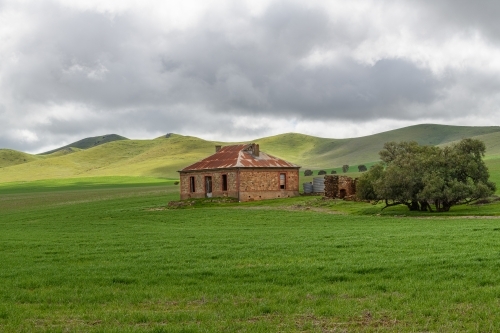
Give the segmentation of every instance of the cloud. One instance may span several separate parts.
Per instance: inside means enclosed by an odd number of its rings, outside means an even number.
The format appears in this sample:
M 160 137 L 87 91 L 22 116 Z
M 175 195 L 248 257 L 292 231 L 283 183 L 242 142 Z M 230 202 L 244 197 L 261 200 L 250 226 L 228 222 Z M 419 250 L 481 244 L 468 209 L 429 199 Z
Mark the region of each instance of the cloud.
M 499 5 L 485 1 L 478 5 L 466 1 L 402 2 L 390 0 L 373 2 L 313 1 L 306 3 L 295 1 L 245 1 L 236 3 L 223 0 L 208 4 L 188 0 L 181 6 L 155 1 L 131 2 L 95 1 L 5 1 L 0 2 L 0 123 L 8 125 L 9 131 L 0 132 L 0 146 L 33 151 L 60 145 L 89 136 L 113 133 L 135 138 L 149 138 L 168 132 L 177 132 L 223 140 L 240 140 L 287 131 L 304 131 L 305 124 L 315 124 L 310 134 L 327 132 L 332 123 L 342 123 L 349 131 L 335 133 L 346 136 L 350 133 L 368 134 L 402 124 L 426 122 L 469 124 L 476 118 L 476 125 L 490 125 L 499 114 L 500 50 L 497 39 L 499 24 L 494 16 Z

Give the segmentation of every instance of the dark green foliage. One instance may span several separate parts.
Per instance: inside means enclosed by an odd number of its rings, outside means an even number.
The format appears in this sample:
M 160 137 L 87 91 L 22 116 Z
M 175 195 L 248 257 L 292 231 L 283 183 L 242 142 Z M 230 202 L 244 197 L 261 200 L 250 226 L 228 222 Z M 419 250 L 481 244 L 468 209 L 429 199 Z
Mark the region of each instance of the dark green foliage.
M 365 172 L 367 171 L 367 167 L 364 165 L 358 165 L 358 171 L 361 172 Z
M 421 146 L 415 142 L 387 142 L 380 154 L 382 164 L 372 168 L 359 179 L 357 187 L 358 195 L 361 199 L 372 200 L 385 200 L 386 207 L 401 204 L 407 205 L 410 210 L 430 210 L 432 203 L 437 211 L 449 211 L 450 207 L 486 197 L 494 193 L 496 187 L 494 183 L 490 182 L 488 170 L 483 160 L 485 149 L 484 143 L 474 139 L 464 139 L 458 143 L 444 148 L 428 146 Z
M 342 169 L 343 173 L 347 173 L 349 169 L 349 165 L 346 164 L 342 166 Z
M 324 170 L 320 170 L 319 172 L 318 170 L 318 175 L 325 175 L 328 173 Z
M 376 201 L 380 200 L 380 199 L 375 188 L 377 181 L 382 178 L 384 172 L 384 168 L 382 164 L 374 164 L 370 169 L 370 171 L 363 175 L 359 178 L 356 184 L 356 193 L 359 198 L 365 200 L 372 200 Z
M 308 169 L 304 171 L 304 176 L 311 176 L 313 175 L 313 171 Z
M 331 173 L 332 174 L 337 174 L 337 171 L 336 170 L 332 170 Z

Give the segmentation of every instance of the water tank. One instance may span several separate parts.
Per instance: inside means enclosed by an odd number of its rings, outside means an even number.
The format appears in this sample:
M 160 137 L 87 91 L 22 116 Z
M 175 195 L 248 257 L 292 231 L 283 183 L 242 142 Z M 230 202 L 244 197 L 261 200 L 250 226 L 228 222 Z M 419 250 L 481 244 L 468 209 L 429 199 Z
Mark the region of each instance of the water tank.
M 325 191 L 324 178 L 325 177 L 317 177 L 313 178 L 313 192 L 316 193 L 321 193 Z
M 304 194 L 305 193 L 312 193 L 313 191 L 313 184 L 310 182 L 305 182 L 307 183 L 303 183 Z

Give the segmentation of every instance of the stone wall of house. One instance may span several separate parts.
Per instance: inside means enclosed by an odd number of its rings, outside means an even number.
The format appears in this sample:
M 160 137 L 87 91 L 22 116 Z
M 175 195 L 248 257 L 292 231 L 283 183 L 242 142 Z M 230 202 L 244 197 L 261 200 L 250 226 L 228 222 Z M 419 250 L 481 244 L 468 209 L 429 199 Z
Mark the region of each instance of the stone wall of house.
M 206 198 L 206 177 L 212 177 L 212 197 L 219 197 L 225 196 L 239 198 L 240 201 L 247 201 L 277 198 L 290 197 L 299 195 L 299 174 L 298 169 L 254 169 L 234 169 L 210 171 L 181 172 L 180 177 L 180 194 L 181 200 L 192 198 Z M 228 187 L 227 191 L 222 191 L 222 175 L 227 175 L 228 181 Z M 285 189 L 280 189 L 280 174 L 285 174 Z M 191 193 L 190 184 L 190 177 L 194 177 L 195 181 L 195 191 Z
M 181 172 L 180 177 L 180 194 L 181 200 L 192 198 L 206 198 L 206 177 L 212 177 L 212 197 L 222 197 L 226 196 L 231 197 L 238 197 L 237 180 L 237 170 L 218 170 L 216 171 Z M 223 191 L 222 182 L 222 176 L 227 174 L 227 191 Z M 190 183 L 190 178 L 194 176 L 195 182 L 195 192 L 191 192 Z
M 240 201 L 248 201 L 279 198 L 298 196 L 299 194 L 299 173 L 298 169 L 286 169 L 288 168 L 279 169 L 273 168 L 275 169 L 241 169 L 240 176 Z M 280 183 L 280 174 L 285 174 L 285 188 L 281 190 Z

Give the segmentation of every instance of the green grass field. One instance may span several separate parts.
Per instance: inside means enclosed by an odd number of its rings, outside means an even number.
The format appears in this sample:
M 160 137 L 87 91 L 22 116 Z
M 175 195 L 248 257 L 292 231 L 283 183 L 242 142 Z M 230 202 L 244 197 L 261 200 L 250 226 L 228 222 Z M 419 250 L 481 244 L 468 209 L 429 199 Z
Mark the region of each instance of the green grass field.
M 98 177 L 3 184 L 0 188 L 0 332 L 381 332 L 494 332 L 500 330 L 500 242 L 500 206 L 496 204 L 458 207 L 446 215 L 412 214 L 400 206 L 380 212 L 380 207 L 364 203 L 320 200 L 316 197 L 304 197 L 239 204 L 200 203 L 196 208 L 166 209 L 167 201 L 178 199 L 178 189 L 173 179 L 122 177 Z

